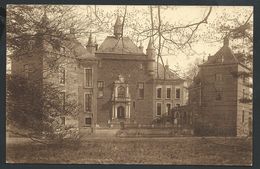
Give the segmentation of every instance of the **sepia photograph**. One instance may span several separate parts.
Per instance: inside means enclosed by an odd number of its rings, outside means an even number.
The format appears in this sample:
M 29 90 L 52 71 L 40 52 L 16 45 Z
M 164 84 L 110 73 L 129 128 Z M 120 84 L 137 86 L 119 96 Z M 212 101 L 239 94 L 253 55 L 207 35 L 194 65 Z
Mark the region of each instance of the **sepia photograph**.
M 146 5 L 97 5 L 7 4 L 6 9 L 6 150 L 6 163 L 33 164 L 97 164 L 184 165 L 243 166 L 253 166 L 253 46 L 254 10 L 253 6 Z

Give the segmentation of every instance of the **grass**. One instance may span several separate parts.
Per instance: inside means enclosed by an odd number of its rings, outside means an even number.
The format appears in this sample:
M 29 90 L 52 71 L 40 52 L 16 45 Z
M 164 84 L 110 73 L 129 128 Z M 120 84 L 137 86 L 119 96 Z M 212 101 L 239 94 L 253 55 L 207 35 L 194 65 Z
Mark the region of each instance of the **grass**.
M 82 141 L 80 145 L 54 145 L 50 146 L 38 144 L 33 144 L 24 142 L 20 144 L 11 143 L 7 144 L 6 159 L 8 163 L 41 163 L 92 164 L 164 164 L 187 165 L 252 165 L 252 139 L 238 138 L 206 138 L 206 139 L 195 137 L 180 137 L 178 138 L 125 138 L 91 139 Z

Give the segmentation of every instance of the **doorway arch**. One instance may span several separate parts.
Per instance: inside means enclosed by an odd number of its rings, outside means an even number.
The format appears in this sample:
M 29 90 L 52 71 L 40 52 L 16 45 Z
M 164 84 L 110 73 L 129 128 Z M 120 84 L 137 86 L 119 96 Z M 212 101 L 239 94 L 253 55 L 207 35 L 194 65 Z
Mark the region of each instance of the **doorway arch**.
M 125 117 L 125 108 L 123 106 L 119 106 L 117 109 L 117 118 L 120 119 L 124 119 Z

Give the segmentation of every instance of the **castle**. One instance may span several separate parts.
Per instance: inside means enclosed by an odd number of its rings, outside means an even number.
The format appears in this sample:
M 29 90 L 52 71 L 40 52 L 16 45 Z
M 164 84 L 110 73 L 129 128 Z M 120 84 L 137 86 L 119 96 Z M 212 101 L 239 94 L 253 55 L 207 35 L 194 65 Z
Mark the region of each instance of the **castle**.
M 46 34 L 48 26 L 48 19 L 45 13 L 42 20 L 46 28 L 41 28 L 34 39 L 29 39 L 25 46 L 28 51 L 26 55 L 22 55 L 12 60 L 12 75 L 21 75 L 32 80 L 37 79 L 41 81 L 40 85 L 46 82 L 51 82 L 57 85 L 61 91 L 62 98 L 65 102 L 66 97 L 69 93 L 71 99 L 77 100 L 79 115 L 76 119 L 69 117 L 62 117 L 63 124 L 75 124 L 81 131 L 92 131 L 96 128 L 101 127 L 109 128 L 118 127 L 122 124 L 138 124 L 142 125 L 149 124 L 155 119 L 169 113 L 172 107 L 179 106 L 187 103 L 187 93 L 184 80 L 171 70 L 167 64 L 164 68 L 160 63 L 156 64 L 156 53 L 151 40 L 150 40 L 145 53 L 142 45 L 138 46 L 128 37 L 122 36 L 122 22 L 118 16 L 114 26 L 114 36 L 108 36 L 99 47 L 90 35 L 86 46 L 82 45 L 75 36 L 75 31 L 72 27 L 69 33 L 62 41 Z M 59 64 L 58 68 L 59 72 L 52 72 L 50 67 L 54 62 Z
M 151 124 L 152 121 L 164 115 L 169 115 L 175 106 L 177 111 L 182 111 L 189 116 L 188 123 L 193 125 L 196 133 L 203 135 L 221 135 L 238 136 L 249 135 L 252 131 L 252 104 L 244 103 L 239 102 L 239 97 L 244 97 L 249 92 L 249 88 L 245 84 L 245 78 L 241 80 L 235 76 L 239 71 L 249 71 L 249 68 L 241 63 L 233 53 L 229 46 L 228 38 L 225 38 L 223 47 L 214 55 L 209 57 L 207 61 L 199 66 L 200 70 L 189 89 L 189 98 L 185 81 L 170 69 L 167 63 L 166 66 L 156 62 L 156 53 L 151 38 L 149 42 L 145 53 L 143 45 L 138 46 L 128 37 L 124 37 L 122 31 L 122 22 L 118 16 L 114 26 L 114 36 L 108 36 L 99 47 L 90 34 L 87 45 L 83 46 L 75 36 L 75 31 L 72 27 L 69 34 L 64 37 L 62 41 L 59 39 L 48 35 L 48 19 L 46 13 L 41 20 L 46 25 L 42 28 L 40 28 L 34 39 L 29 39 L 24 44 L 24 48 L 27 52 L 12 60 L 12 75 L 20 75 L 25 77 L 34 81 L 39 81 L 39 87 L 46 82 L 51 82 L 60 88 L 63 101 L 67 100 L 66 95 L 70 95 L 72 99 L 77 100 L 79 117 L 74 118 L 67 116 L 61 117 L 63 124 L 73 124 L 83 132 L 92 132 L 97 128 L 117 128 L 122 124 L 126 125 L 131 124 L 144 125 Z M 50 68 L 54 62 L 58 64 L 58 72 L 52 72 Z
M 244 102 L 249 98 L 252 93 L 248 84 L 252 83 L 249 77 L 242 74 L 241 78 L 241 72 L 251 72 L 249 66 L 230 49 L 228 37 L 225 37 L 222 48 L 217 51 L 214 55 L 208 57 L 208 60 L 199 66 L 199 72 L 189 89 L 189 106 L 195 115 L 194 120 L 194 126 L 195 132 L 200 135 L 205 135 L 238 136 L 252 135 L 252 123 L 253 119 L 252 110 L 252 102 Z

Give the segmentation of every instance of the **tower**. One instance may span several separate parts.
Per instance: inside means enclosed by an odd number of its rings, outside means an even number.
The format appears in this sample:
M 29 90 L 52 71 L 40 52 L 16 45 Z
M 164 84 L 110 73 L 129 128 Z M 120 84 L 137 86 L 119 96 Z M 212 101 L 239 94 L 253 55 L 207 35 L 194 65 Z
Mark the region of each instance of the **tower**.
M 154 75 L 154 71 L 155 55 L 155 49 L 154 49 L 152 40 L 150 38 L 148 45 L 147 50 L 146 48 L 147 59 L 148 61 L 147 66 L 147 70 L 149 74 L 149 75 L 153 76 Z
M 114 26 L 114 35 L 116 39 L 117 37 L 117 39 L 121 37 L 122 35 L 122 33 L 123 29 L 121 20 L 119 16 L 117 16 L 117 19 Z
M 90 33 L 87 45 L 86 47 L 89 52 L 91 53 L 95 53 L 96 49 L 96 46 L 94 42 L 93 43 L 92 34 L 90 31 Z

